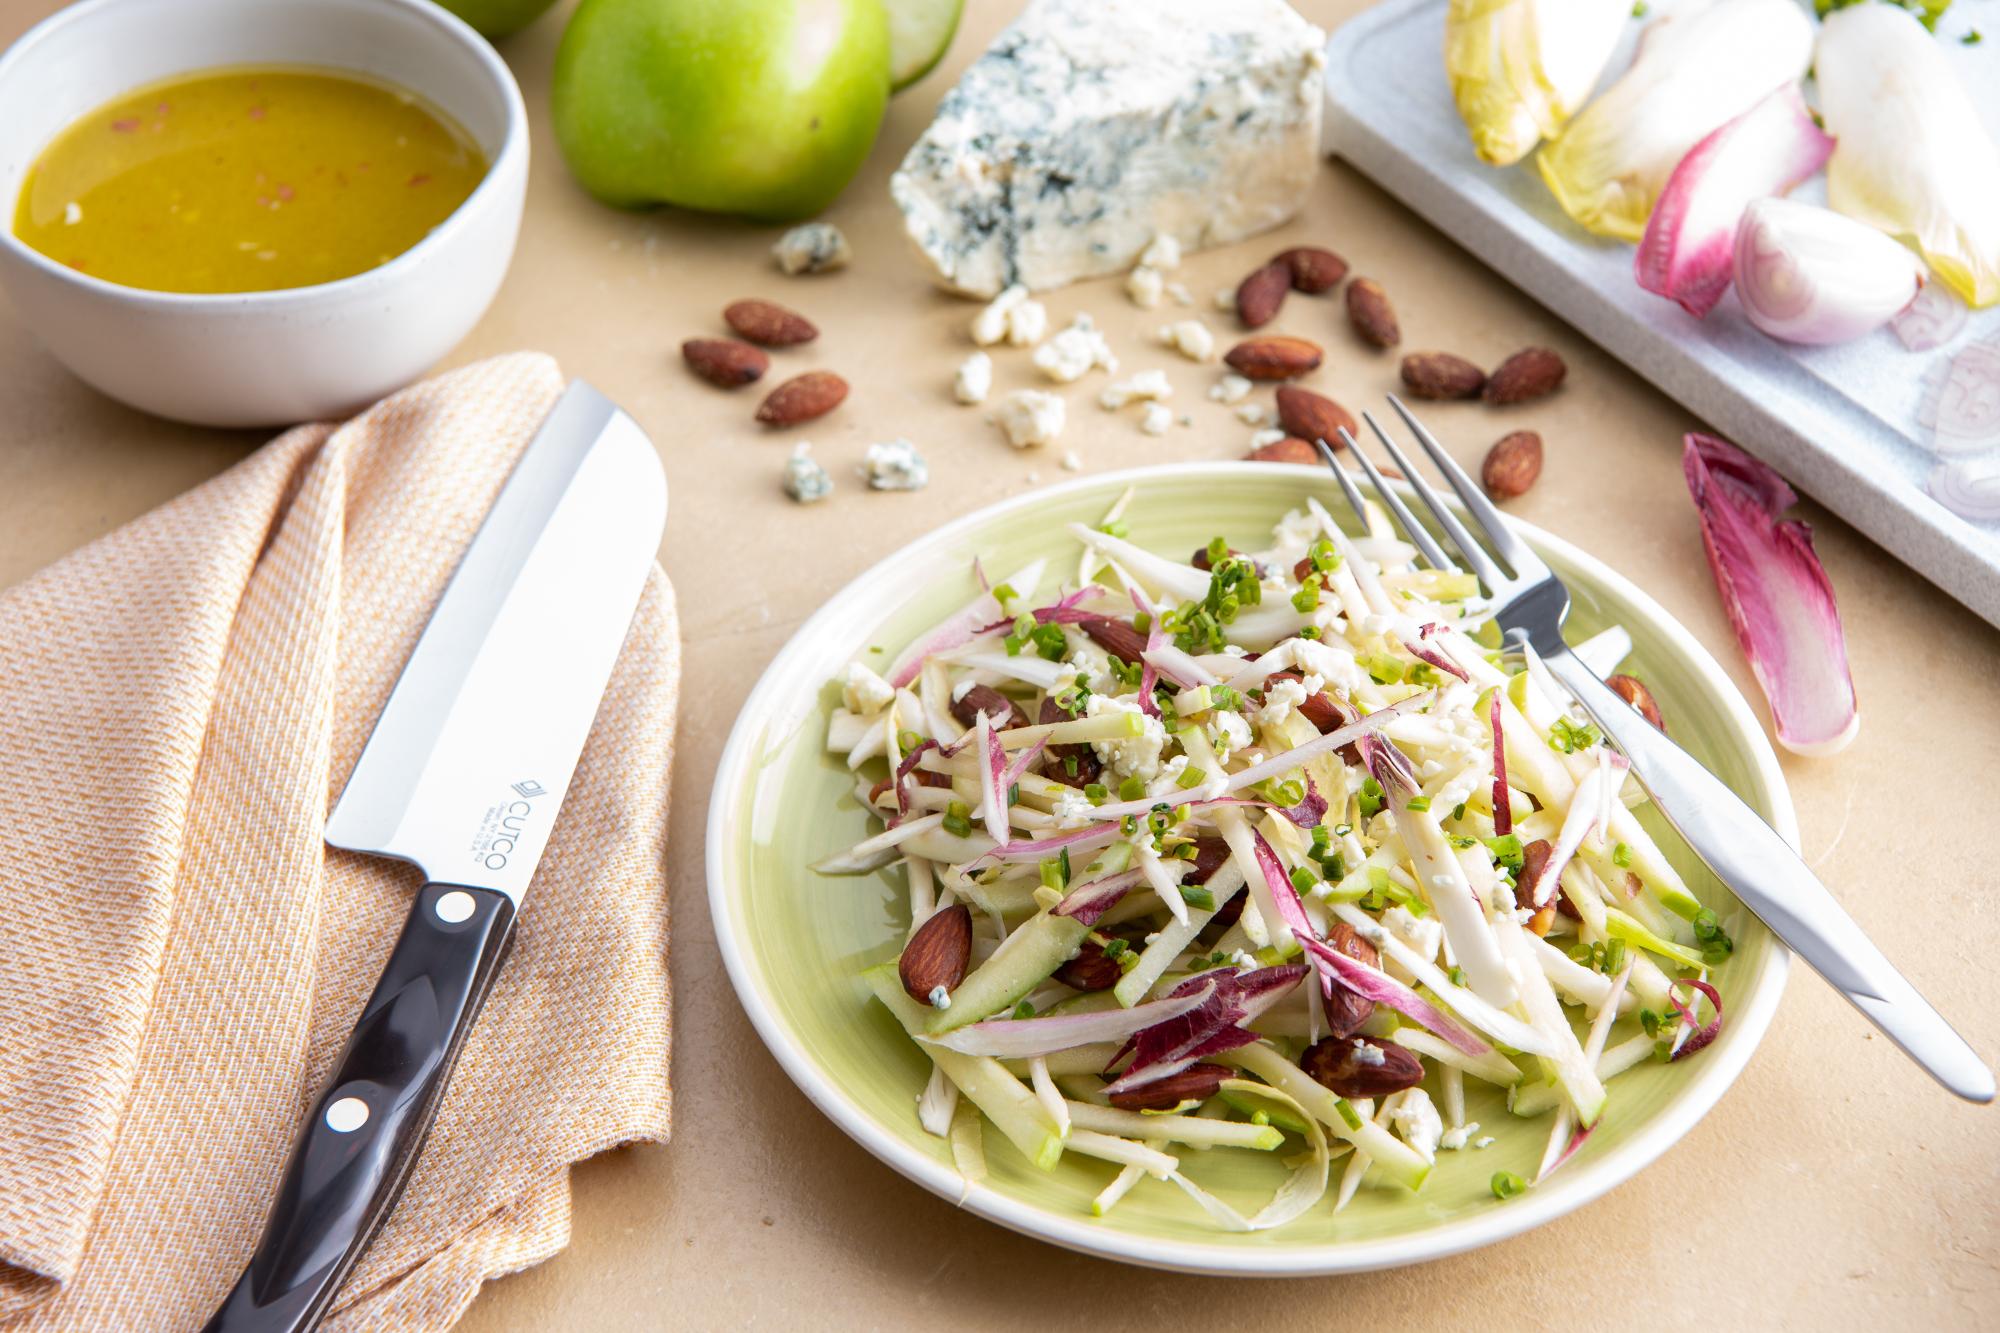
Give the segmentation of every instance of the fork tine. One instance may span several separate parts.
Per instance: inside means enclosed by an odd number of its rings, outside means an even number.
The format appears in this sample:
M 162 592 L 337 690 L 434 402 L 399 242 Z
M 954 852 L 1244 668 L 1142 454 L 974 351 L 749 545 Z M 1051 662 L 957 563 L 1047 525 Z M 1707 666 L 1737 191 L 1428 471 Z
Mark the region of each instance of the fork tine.
M 1460 551 L 1466 563 L 1486 586 L 1489 592 L 1498 593 L 1507 580 L 1485 550 L 1442 502 L 1441 498 L 1372 415 L 1364 410 L 1363 418 L 1437 520 L 1452 544 Z
M 1360 450 L 1358 442 L 1343 426 L 1340 433 L 1353 456 L 1395 520 L 1429 566 L 1439 571 L 1451 571 L 1457 568 L 1391 487 L 1372 461 Z
M 1448 481 L 1491 545 L 1521 579 L 1536 579 L 1548 574 L 1546 566 L 1512 532 L 1499 512 L 1432 435 L 1415 417 L 1398 396 L 1390 394 L 1389 402 Z
M 1346 469 L 1336 461 L 1334 449 L 1323 439 L 1316 439 L 1315 443 L 1329 468 L 1336 478 L 1347 500 L 1366 531 L 1367 516 L 1364 500 L 1351 480 Z M 1343 427 L 1340 433 L 1352 448 L 1352 440 Z

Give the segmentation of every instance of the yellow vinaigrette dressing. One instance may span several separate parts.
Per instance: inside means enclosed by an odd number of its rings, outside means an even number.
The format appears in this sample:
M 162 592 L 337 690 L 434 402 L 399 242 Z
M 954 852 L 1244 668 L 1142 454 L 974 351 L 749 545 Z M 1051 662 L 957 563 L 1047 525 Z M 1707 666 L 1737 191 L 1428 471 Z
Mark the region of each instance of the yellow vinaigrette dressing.
M 423 239 L 473 192 L 489 165 L 472 139 L 442 113 L 402 90 L 347 73 L 288 67 L 245 67 L 197 72 L 136 90 L 85 115 L 54 138 L 31 166 L 19 195 L 13 226 L 18 239 L 59 263 L 114 283 L 167 292 L 228 293 L 300 287 L 344 278 L 381 265 Z

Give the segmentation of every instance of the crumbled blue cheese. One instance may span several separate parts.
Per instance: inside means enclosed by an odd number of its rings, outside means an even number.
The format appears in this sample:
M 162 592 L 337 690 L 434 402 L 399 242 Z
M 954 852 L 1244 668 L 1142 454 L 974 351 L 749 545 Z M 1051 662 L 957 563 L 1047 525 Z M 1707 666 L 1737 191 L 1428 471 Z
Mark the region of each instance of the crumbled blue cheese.
M 1165 435 L 1172 427 L 1174 418 L 1171 410 L 1161 403 L 1155 402 L 1148 404 L 1141 415 L 1140 430 L 1147 435 L 1156 436 Z
M 1256 720 L 1261 727 L 1279 728 L 1308 697 L 1308 692 L 1299 681 L 1290 678 L 1265 684 L 1264 703 L 1256 712 Z
M 1368 679 L 1351 651 L 1331 645 L 1322 640 L 1296 639 L 1292 641 L 1293 664 L 1303 672 L 1318 676 L 1324 684 L 1333 686 L 1337 692 L 1351 696 Z
M 773 254 L 780 269 L 790 275 L 825 273 L 844 267 L 851 258 L 851 250 L 843 233 L 831 224 L 815 222 L 801 225 L 788 230 L 773 247 Z
M 1412 1149 L 1428 1161 L 1434 1160 L 1444 1131 L 1442 1120 L 1428 1094 L 1421 1088 L 1412 1087 L 1395 1093 L 1385 1100 L 1383 1107 L 1394 1129 Z
M 1080 791 L 1065 786 L 1055 797 L 1052 813 L 1059 825 L 1068 826 L 1080 826 L 1093 822 L 1095 805 Z
M 1251 381 L 1245 377 L 1232 373 L 1226 373 L 1208 390 L 1208 396 L 1211 400 L 1227 404 L 1239 403 L 1248 396 L 1254 387 Z
M 1381 914 L 1381 922 L 1393 936 L 1426 961 L 1434 961 L 1441 946 L 1443 933 L 1441 922 L 1433 915 L 1418 917 L 1399 903 Z
M 1027 287 L 1016 284 L 999 293 L 972 321 L 969 332 L 975 344 L 984 347 L 1004 342 L 1017 347 L 1031 346 L 1045 335 L 1047 324 L 1047 309 L 1039 302 L 1030 300 Z
M 1088 315 L 1078 314 L 1072 324 L 1038 347 L 1033 354 L 1033 364 L 1048 378 L 1058 383 L 1072 383 L 1098 367 L 1114 373 L 1119 364 L 1105 339 Z
M 1175 270 L 1181 265 L 1183 249 L 1178 239 L 1172 233 L 1158 232 L 1139 259 L 1139 264 L 1163 272 Z
M 1125 272 L 1165 235 L 1182 249 L 1227 244 L 1277 225 L 1298 213 L 1318 172 L 1324 35 L 1278 0 L 1033 0 L 940 102 L 936 118 L 909 152 L 890 183 L 907 231 L 943 286 L 987 298 L 1016 283 L 1043 291 L 1081 278 Z
M 1237 712 L 1225 709 L 1216 709 L 1211 714 L 1207 729 L 1210 738 L 1218 753 L 1218 759 L 1252 744 L 1253 733 L 1247 721 Z
M 961 404 L 974 405 L 985 402 L 991 388 L 993 369 L 991 357 L 985 351 L 976 351 L 966 358 L 959 366 L 954 379 L 954 396 Z
M 1268 428 L 1253 432 L 1248 443 L 1253 450 L 1277 443 L 1287 437 L 1283 430 L 1274 428 Z
M 1091 743 L 1098 759 L 1119 777 L 1135 776 L 1149 782 L 1160 772 L 1161 754 L 1167 738 L 1161 721 L 1145 714 L 1137 703 L 1103 694 L 1092 694 L 1086 709 L 1088 717 L 1117 712 L 1140 714 L 1143 730 L 1138 736 Z
M 1371 1043 L 1357 1038 L 1353 1042 L 1353 1057 L 1356 1065 L 1379 1067 L 1386 1063 L 1386 1053 Z
M 935 1009 L 944 1010 L 949 1008 L 951 1004 L 951 997 L 944 986 L 940 985 L 933 988 L 928 997 L 930 1005 Z
M 1246 425 L 1262 427 L 1269 419 L 1267 409 L 1259 403 L 1242 402 L 1235 407 L 1234 414 L 1239 421 Z
M 895 690 L 886 680 L 866 665 L 857 661 L 849 664 L 842 681 L 843 703 L 850 712 L 865 717 L 886 708 L 895 699 Z
M 1474 1149 L 1482 1150 L 1488 1148 L 1496 1141 L 1494 1137 L 1489 1135 L 1484 1135 L 1473 1141 L 1472 1145 Z
M 1465 1148 L 1471 1135 L 1480 1128 L 1479 1122 L 1472 1122 L 1462 1126 L 1447 1130 L 1440 1136 L 1439 1147 L 1443 1150 L 1459 1151 Z
M 1184 307 L 1193 306 L 1194 300 L 1191 291 L 1184 283 L 1176 282 L 1168 282 L 1165 288 L 1166 294 L 1177 305 Z
M 921 489 L 927 485 L 929 477 L 928 466 L 911 442 L 903 438 L 891 441 L 872 444 L 868 447 L 859 471 L 872 489 L 910 491 Z
M 1171 398 L 1173 387 L 1164 372 L 1156 369 L 1149 369 L 1138 373 L 1129 379 L 1111 384 L 1099 393 L 1099 403 L 1105 410 L 1116 410 L 1136 401 L 1156 401 Z
M 786 463 L 782 487 L 791 498 L 800 503 L 813 503 L 827 498 L 834 488 L 831 478 L 823 467 L 810 457 L 810 443 L 799 442 Z
M 1064 400 L 1054 393 L 1035 390 L 1017 390 L 1004 399 L 992 418 L 1010 444 L 1018 449 L 1051 444 L 1063 431 L 1066 415 Z
M 1061 467 L 1066 471 L 1077 472 L 1083 469 L 1084 464 L 1080 454 L 1075 450 L 1069 450 L 1064 452 L 1060 460 Z
M 1223 288 L 1217 290 L 1212 296 L 1212 303 L 1218 312 L 1233 315 L 1238 311 L 1236 292 L 1234 288 Z
M 1125 287 L 1128 297 L 1141 308 L 1150 309 L 1157 307 L 1163 298 L 1165 285 L 1163 277 L 1157 269 L 1142 264 L 1133 269 L 1127 277 Z
M 1197 362 L 1207 362 L 1213 358 L 1216 343 L 1214 335 L 1201 320 L 1190 318 L 1161 327 L 1158 336 L 1162 344 L 1175 350 L 1188 359 Z M 1243 380 L 1245 395 L 1249 390 L 1249 381 Z

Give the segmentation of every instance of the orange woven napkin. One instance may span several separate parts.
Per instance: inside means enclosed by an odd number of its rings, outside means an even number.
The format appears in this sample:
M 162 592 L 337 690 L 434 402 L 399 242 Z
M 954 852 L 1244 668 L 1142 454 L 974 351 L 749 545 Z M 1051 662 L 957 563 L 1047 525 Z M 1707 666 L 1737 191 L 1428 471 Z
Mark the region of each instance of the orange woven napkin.
M 0 595 L 0 1260 L 0 1328 L 172 1330 L 198 1326 L 226 1292 L 254 1247 L 295 1132 L 386 958 L 420 877 L 413 868 L 325 848 L 320 828 L 438 595 L 509 470 L 564 385 L 548 357 L 520 354 L 470 366 L 398 394 L 344 425 L 297 427 L 221 476 Z M 679 662 L 673 592 L 656 567 L 524 908 L 513 951 L 475 1026 L 405 1195 L 337 1298 L 331 1329 L 444 1329 L 461 1314 L 485 1279 L 544 1260 L 568 1240 L 570 1163 L 624 1141 L 667 1137 L 670 1027 L 664 858 Z

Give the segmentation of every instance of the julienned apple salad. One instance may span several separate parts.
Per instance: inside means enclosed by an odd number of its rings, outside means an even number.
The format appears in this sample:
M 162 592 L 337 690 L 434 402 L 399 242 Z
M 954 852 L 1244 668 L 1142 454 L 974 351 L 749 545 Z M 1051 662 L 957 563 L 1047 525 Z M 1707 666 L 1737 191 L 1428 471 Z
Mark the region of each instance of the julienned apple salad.
M 1379 515 L 1367 536 L 1350 539 L 1316 503 L 1284 517 L 1265 552 L 1239 553 L 1218 539 L 1181 561 L 1125 540 L 1127 494 L 1097 528 L 1071 527 L 1083 550 L 1073 577 L 1039 562 L 1008 575 L 902 652 L 884 676 L 858 662 L 847 669 L 828 736 L 883 830 L 814 869 L 856 875 L 902 864 L 913 922 L 900 959 L 867 970 L 868 985 L 935 1065 L 917 1112 L 970 1182 L 983 1176 L 986 1125 L 1043 1168 L 1074 1152 L 1118 1166 L 1093 1206 L 1101 1216 L 1145 1176 L 1174 1182 L 1227 1230 L 1275 1228 L 1321 1203 L 1334 1159 L 1345 1156 L 1335 1211 L 1368 1179 L 1417 1190 L 1438 1153 L 1490 1143 L 1464 1116 L 1467 1077 L 1505 1088 L 1514 1115 L 1550 1117 L 1537 1182 L 1561 1167 L 1605 1113 L 1608 1081 L 1646 1059 L 1685 1059 L 1715 1038 L 1721 998 L 1705 977 L 1733 946 L 1630 811 L 1643 796 L 1537 661 L 1501 644 L 1470 576 L 1421 568 Z M 1246 1217 L 1183 1173 L 1186 1149 L 1280 1152 L 1294 1169 L 1266 1207 Z M 1529 1184 L 1501 1171 L 1492 1189 L 1502 1199 Z

